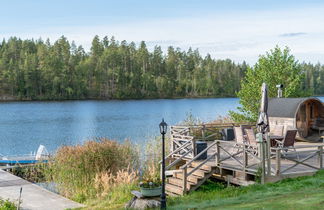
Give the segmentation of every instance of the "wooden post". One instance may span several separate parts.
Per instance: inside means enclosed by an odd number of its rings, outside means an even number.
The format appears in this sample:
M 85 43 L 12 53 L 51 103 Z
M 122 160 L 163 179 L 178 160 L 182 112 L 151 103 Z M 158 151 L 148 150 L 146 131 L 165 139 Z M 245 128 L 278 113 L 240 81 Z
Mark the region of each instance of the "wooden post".
M 323 167 L 323 146 L 319 146 L 318 149 L 318 158 L 319 168 L 322 169 Z
M 175 145 L 173 137 L 174 133 L 174 128 L 175 127 L 171 126 L 171 138 L 170 145 L 171 143 L 170 148 L 170 153 L 172 153 L 175 149 Z
M 205 125 L 203 123 L 202 128 L 202 139 L 205 140 Z
M 266 160 L 264 145 L 265 144 L 264 141 L 261 141 L 260 143 L 261 161 L 261 167 L 262 171 L 261 178 L 261 184 L 264 184 L 265 182 L 265 158 Z
M 247 165 L 248 165 L 248 155 L 246 151 L 246 145 L 243 145 L 243 172 L 245 173 Z
M 264 146 L 265 142 L 263 136 L 263 134 L 261 133 L 257 133 L 256 137 L 258 144 L 258 148 L 259 154 L 258 156 L 260 157 L 261 173 L 261 184 L 264 184 L 265 182 L 265 162 L 266 158 Z
M 277 149 L 276 152 L 276 175 L 279 176 L 280 175 L 281 161 L 281 153 L 280 149 Z
M 220 150 L 219 146 L 220 148 L 219 144 L 220 142 L 216 140 L 216 154 L 215 158 L 216 162 L 216 166 L 219 166 L 220 164 Z
M 196 145 L 196 140 L 194 139 L 192 139 L 192 149 L 193 151 L 192 152 L 194 158 L 197 154 Z
M 266 138 L 266 152 L 267 156 L 266 154 L 267 162 L 267 176 L 270 176 L 271 174 L 271 147 L 270 142 L 269 133 L 267 133 Z
M 186 166 L 183 170 L 183 194 L 185 195 L 187 192 L 187 168 Z

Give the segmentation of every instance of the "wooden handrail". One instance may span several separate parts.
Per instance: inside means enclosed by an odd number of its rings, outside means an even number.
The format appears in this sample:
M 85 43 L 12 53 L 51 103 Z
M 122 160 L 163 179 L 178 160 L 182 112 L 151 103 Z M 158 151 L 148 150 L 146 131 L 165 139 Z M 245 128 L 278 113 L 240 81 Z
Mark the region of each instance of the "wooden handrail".
M 214 156 L 218 153 L 214 152 L 214 153 L 198 165 L 199 166 L 193 167 L 195 168 L 188 173 L 187 172 L 187 176 L 189 176 L 194 172 L 197 170 L 207 162 Z
M 192 152 L 192 149 L 191 149 L 178 158 L 165 168 L 165 170 L 168 170 L 169 169 L 182 160 L 182 158 L 183 158 L 191 152 Z
M 216 142 L 213 143 L 203 150 L 192 159 L 184 165 L 180 167 L 180 169 L 184 169 L 186 167 L 194 161 L 198 159 L 203 153 L 207 152 L 210 148 L 216 144 Z
M 187 144 L 192 142 L 189 141 L 187 142 L 181 146 L 179 147 L 175 150 L 166 156 L 165 159 L 166 160 L 172 155 L 176 154 L 175 153 L 179 151 L 185 147 L 189 146 L 191 144 Z M 162 162 L 162 160 L 160 160 L 159 164 L 163 163 Z

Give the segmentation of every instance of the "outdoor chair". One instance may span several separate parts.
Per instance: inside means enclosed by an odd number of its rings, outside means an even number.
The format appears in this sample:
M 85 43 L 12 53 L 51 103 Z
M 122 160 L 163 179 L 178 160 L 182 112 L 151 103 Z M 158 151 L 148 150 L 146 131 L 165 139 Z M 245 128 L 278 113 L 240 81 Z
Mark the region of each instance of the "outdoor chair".
M 250 125 L 240 125 L 241 128 L 243 133 L 243 137 L 247 136 L 246 135 L 246 129 L 250 129 L 253 127 Z
M 234 127 L 234 131 L 235 139 L 236 143 L 243 144 L 245 143 L 243 132 L 241 128 L 242 127 Z
M 257 155 L 258 152 L 257 145 L 256 137 L 253 129 L 251 128 L 247 129 L 245 129 L 246 135 L 247 135 L 247 139 L 249 144 L 249 148 L 253 150 L 253 154 Z
M 276 125 L 272 127 L 274 128 L 273 129 L 270 133 L 275 136 L 282 136 L 283 134 L 284 126 L 282 125 Z
M 299 156 L 294 146 L 295 140 L 297 134 L 297 130 L 287 130 L 284 139 L 282 141 L 276 140 L 277 145 L 278 147 L 283 149 L 286 153 L 289 149 L 291 149 L 295 152 L 298 159 L 299 159 Z
M 236 153 L 238 153 L 241 149 L 242 151 L 242 145 L 245 144 L 245 141 L 242 129 L 241 128 L 241 127 L 234 126 L 234 132 L 236 144 L 235 143 L 233 150 L 234 148 L 233 153 L 235 152 L 234 150 L 236 149 Z

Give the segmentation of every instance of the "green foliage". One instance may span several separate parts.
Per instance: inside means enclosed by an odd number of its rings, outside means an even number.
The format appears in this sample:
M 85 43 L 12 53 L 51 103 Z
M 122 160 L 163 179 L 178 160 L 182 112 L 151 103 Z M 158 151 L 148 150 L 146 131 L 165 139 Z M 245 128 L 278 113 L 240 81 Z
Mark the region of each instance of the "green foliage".
M 137 47 L 133 42 L 129 43 L 125 41 L 118 42 L 113 38 L 104 37 L 101 41 L 98 35 L 94 37 L 90 52 L 85 52 L 82 46 L 76 46 L 75 42 L 71 43 L 63 36 L 52 44 L 47 40 L 23 40 L 13 37 L 0 43 L 0 98 L 5 96 L 23 100 L 84 99 L 100 99 L 155 98 L 178 97 L 196 97 L 200 96 L 209 97 L 234 96 L 240 87 L 239 82 L 248 66 L 244 64 L 236 64 L 230 60 L 214 60 L 208 54 L 204 59 L 197 50 L 190 49 L 186 52 L 169 47 L 165 56 L 159 46 L 154 47 L 153 52 L 149 52 L 144 41 Z
M 258 61 L 253 68 L 248 67 L 245 78 L 241 82 L 241 89 L 237 94 L 240 99 L 240 103 L 243 107 L 239 107 L 240 113 L 231 112 L 231 116 L 234 120 L 239 121 L 245 120 L 256 121 L 259 111 L 261 95 L 261 86 L 264 81 L 268 86 L 268 97 L 276 97 L 277 93 L 276 84 L 283 84 L 284 86 L 283 97 L 301 97 L 304 93 L 301 84 L 302 84 L 303 74 L 301 66 L 297 61 L 293 55 L 291 55 L 288 47 L 282 50 L 278 46 L 265 54 L 260 56 Z
M 0 199 L 0 210 L 15 210 L 17 209 L 16 205 L 12 202 L 8 200 L 4 200 Z
M 46 176 L 47 172 L 45 171 L 49 170 L 47 163 L 38 163 L 33 165 L 25 167 L 14 167 L 10 172 L 15 175 L 34 183 L 45 182 L 46 180 Z

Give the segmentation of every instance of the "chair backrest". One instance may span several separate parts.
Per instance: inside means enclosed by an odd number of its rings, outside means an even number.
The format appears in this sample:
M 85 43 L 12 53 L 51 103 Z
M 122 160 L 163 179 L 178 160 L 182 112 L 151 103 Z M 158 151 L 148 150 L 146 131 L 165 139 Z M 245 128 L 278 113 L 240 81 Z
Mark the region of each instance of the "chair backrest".
M 295 138 L 297 134 L 297 130 L 287 130 L 285 137 L 283 141 L 284 141 L 283 143 L 283 147 L 285 147 L 294 146 L 295 140 Z
M 247 139 L 249 143 L 249 144 L 256 145 L 257 143 L 256 139 L 255 134 L 252 128 L 248 129 L 245 129 L 246 135 L 247 135 Z
M 274 128 L 273 129 L 271 133 L 276 136 L 282 136 L 283 134 L 284 126 L 282 125 L 276 125 L 272 127 Z
M 244 139 L 243 134 L 241 127 L 234 127 L 234 129 L 235 139 L 237 143 L 242 143 L 242 144 L 244 143 Z
M 241 128 L 243 132 L 243 135 L 247 135 L 246 134 L 245 130 L 247 129 L 251 129 L 253 127 L 250 125 L 240 125 Z

